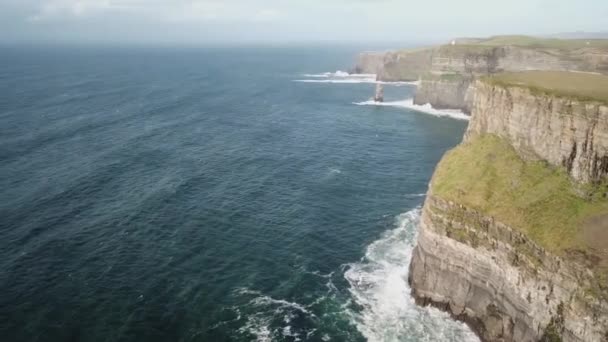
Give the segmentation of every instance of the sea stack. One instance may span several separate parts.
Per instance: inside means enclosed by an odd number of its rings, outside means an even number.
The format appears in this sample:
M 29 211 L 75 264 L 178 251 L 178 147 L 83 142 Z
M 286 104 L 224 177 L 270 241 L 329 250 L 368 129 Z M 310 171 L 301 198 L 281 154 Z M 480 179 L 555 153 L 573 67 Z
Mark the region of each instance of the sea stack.
M 375 94 L 374 99 L 375 102 L 383 102 L 384 100 L 384 95 L 383 86 L 381 83 L 377 83 L 376 86 Z

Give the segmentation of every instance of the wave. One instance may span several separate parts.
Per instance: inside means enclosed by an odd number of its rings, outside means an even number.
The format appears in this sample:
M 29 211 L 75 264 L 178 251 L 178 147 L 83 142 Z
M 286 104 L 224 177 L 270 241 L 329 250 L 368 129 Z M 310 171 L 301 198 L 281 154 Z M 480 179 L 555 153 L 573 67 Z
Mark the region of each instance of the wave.
M 413 99 L 406 99 L 406 100 L 386 102 L 378 102 L 371 100 L 360 102 L 356 102 L 352 104 L 363 106 L 383 106 L 405 108 L 424 113 L 429 114 L 440 117 L 449 117 L 460 120 L 470 120 L 470 116 L 463 113 L 462 111 L 453 109 L 437 109 L 433 108 L 430 104 L 421 105 L 417 105 L 413 103 Z
M 348 84 L 382 84 L 399 86 L 408 85 L 418 85 L 420 82 L 395 82 L 377 81 L 377 77 L 376 74 L 352 74 L 342 71 L 337 71 L 335 72 L 328 72 L 317 74 L 303 74 L 302 77 L 306 77 L 306 79 L 297 79 L 293 82 L 310 83 L 325 83 Z
M 314 334 L 316 329 L 309 330 L 301 328 L 293 328 L 292 321 L 312 320 L 317 322 L 319 318 L 308 308 L 319 303 L 315 302 L 309 305 L 303 305 L 298 303 L 276 298 L 266 295 L 259 291 L 251 290 L 247 288 L 238 288 L 234 292 L 240 296 L 249 297 L 248 304 L 243 309 L 248 312 L 242 316 L 246 317 L 246 322 L 237 330 L 241 334 L 254 336 L 257 341 L 262 342 L 275 340 L 279 336 L 290 338 L 294 340 L 302 340 L 302 336 L 310 336 Z M 318 276 L 323 277 L 331 277 L 332 273 L 328 275 L 323 275 L 319 273 Z M 238 311 L 238 318 L 241 319 L 241 311 Z
M 293 82 L 306 83 L 325 83 L 346 84 L 350 84 L 371 83 L 376 83 L 375 79 L 321 79 L 299 79 L 297 80 L 293 80 Z
M 304 306 L 297 303 L 279 299 L 275 299 L 269 296 L 265 295 L 258 291 L 251 290 L 246 288 L 239 288 L 236 292 L 242 295 L 252 295 L 256 297 L 251 300 L 251 303 L 257 306 L 270 306 L 274 305 L 283 308 L 289 308 L 297 310 L 312 317 L 316 317 L 313 313 L 308 311 Z
M 411 198 L 420 197 L 424 197 L 428 194 L 424 193 L 420 193 L 416 194 L 407 194 L 406 197 Z
M 349 291 L 354 301 L 362 309 L 351 312 L 351 316 L 356 327 L 367 340 L 372 342 L 377 341 L 413 340 L 426 341 L 479 341 L 475 334 L 463 323 L 452 320 L 448 314 L 430 307 L 424 308 L 418 307 L 411 296 L 411 290 L 407 281 L 410 262 L 420 216 L 420 208 L 397 216 L 397 228 L 387 232 L 378 240 L 368 246 L 364 257 L 360 262 L 348 264 L 344 276 L 349 284 Z
M 420 82 L 396 82 L 378 81 L 374 78 L 346 78 L 344 79 L 301 79 L 293 80 L 293 82 L 306 83 L 324 83 L 347 84 L 380 84 L 397 86 L 412 85 L 416 86 Z
M 247 321 L 244 326 L 239 329 L 239 333 L 247 333 L 252 335 L 256 337 L 256 342 L 271 342 L 273 334 L 270 328 L 271 320 L 266 318 L 260 317 L 256 315 L 252 315 L 248 317 Z
M 334 174 L 340 174 L 343 172 L 340 169 L 336 168 L 330 168 L 329 171 L 329 173 L 333 175 Z
M 331 73 L 333 72 L 328 72 L 317 74 L 303 74 L 302 77 L 319 78 L 340 77 L 345 78 L 349 77 L 354 78 L 376 78 L 376 74 L 350 74 L 350 73 L 338 70 L 338 71 Z

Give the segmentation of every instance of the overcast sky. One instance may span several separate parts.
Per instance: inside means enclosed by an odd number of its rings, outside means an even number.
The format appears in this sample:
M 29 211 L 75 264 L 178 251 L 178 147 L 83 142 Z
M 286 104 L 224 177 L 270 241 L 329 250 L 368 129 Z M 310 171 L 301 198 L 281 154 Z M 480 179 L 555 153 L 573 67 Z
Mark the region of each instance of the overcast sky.
M 545 34 L 574 31 L 608 31 L 608 0 L 334 0 L 93 0 L 0 0 L 0 42 L 99 42 L 201 44 L 212 42 L 376 41 L 389 41 L 418 42 L 442 40 L 458 36 L 484 36 L 498 34 Z

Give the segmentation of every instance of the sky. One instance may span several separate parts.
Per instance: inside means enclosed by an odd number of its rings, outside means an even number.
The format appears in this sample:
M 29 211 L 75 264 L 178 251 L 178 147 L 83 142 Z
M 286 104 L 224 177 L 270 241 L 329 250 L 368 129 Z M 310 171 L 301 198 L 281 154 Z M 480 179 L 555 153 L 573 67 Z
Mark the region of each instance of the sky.
M 542 35 L 562 32 L 585 31 L 589 32 L 608 31 L 608 0 L 363 0 L 50 0 L 0 0 L 0 43 L 58 43 L 197 44 L 229 42 L 341 42 L 398 41 L 415 43 L 441 41 L 456 37 L 486 36 L 501 34 L 529 34 Z

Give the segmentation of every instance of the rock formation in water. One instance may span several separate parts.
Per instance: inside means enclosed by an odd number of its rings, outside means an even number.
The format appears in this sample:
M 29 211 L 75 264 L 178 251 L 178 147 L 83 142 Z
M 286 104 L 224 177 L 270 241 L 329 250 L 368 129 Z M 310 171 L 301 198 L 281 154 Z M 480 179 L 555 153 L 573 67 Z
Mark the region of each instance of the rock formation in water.
M 468 92 L 466 88 L 474 78 L 490 74 L 512 71 L 541 70 L 561 70 L 608 73 L 608 44 L 604 41 L 599 41 L 590 46 L 576 40 L 538 39 L 530 37 L 511 36 L 484 39 L 458 39 L 452 44 L 428 48 L 404 50 L 383 53 L 377 52 L 360 53 L 354 71 L 377 74 L 378 80 L 385 81 L 415 81 L 422 80 L 419 87 L 420 94 L 414 99 L 416 104 L 429 103 L 435 107 L 458 108 L 470 114 L 470 99 L 466 98 Z
M 533 341 L 608 342 L 608 171 L 608 100 L 559 93 L 534 86 L 501 83 L 488 78 L 476 81 L 472 117 L 463 143 L 445 155 L 435 171 L 423 209 L 417 246 L 413 254 L 409 279 L 414 296 L 421 305 L 431 304 L 450 312 L 453 316 L 469 323 L 483 341 L 526 342 Z
M 374 99 L 375 102 L 384 102 L 384 88 L 382 84 L 377 82 L 376 87 Z

